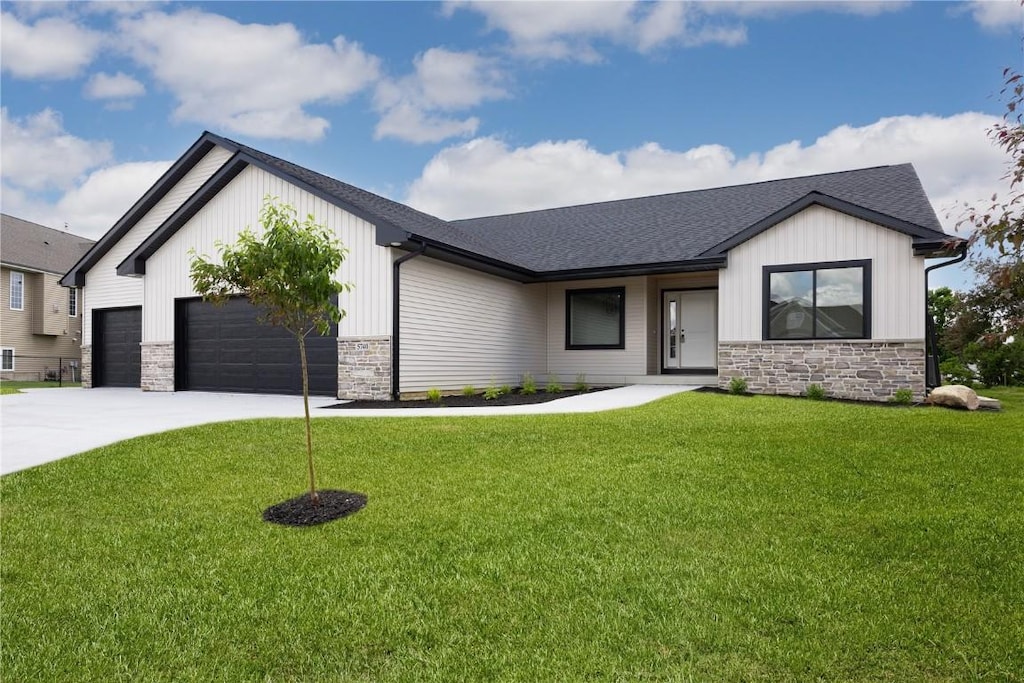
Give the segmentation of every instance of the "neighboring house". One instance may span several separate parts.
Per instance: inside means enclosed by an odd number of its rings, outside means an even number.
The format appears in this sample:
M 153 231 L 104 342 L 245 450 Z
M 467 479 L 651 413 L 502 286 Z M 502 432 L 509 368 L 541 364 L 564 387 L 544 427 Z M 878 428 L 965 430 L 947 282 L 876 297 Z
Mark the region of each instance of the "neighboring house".
M 85 288 L 83 359 L 86 385 L 140 386 L 146 390 L 298 391 L 297 350 L 283 333 L 257 324 L 253 308 L 240 298 L 221 310 L 197 299 L 189 278 L 190 250 L 213 255 L 217 241 L 232 242 L 245 226 L 256 228 L 263 197 L 274 196 L 327 225 L 350 251 L 338 275 L 356 286 L 340 303 L 348 312 L 333 336 L 313 340 L 313 390 L 341 397 L 373 397 L 518 383 L 524 373 L 569 384 L 582 372 L 591 384 L 690 382 L 727 386 L 731 377 L 743 376 L 753 391 L 798 394 L 815 382 L 834 396 L 883 401 L 905 386 L 920 398 L 925 392 L 925 258 L 951 254 L 963 245 L 943 232 L 912 166 L 906 164 L 467 220 L 445 221 L 221 137 L 206 132 L 64 277 L 63 284 Z
M 0 379 L 41 380 L 57 377 L 62 367 L 66 380 L 78 375 L 82 322 L 80 293 L 76 288 L 67 289 L 60 286 L 60 279 L 95 243 L 91 240 L 0 213 L 0 331 Z

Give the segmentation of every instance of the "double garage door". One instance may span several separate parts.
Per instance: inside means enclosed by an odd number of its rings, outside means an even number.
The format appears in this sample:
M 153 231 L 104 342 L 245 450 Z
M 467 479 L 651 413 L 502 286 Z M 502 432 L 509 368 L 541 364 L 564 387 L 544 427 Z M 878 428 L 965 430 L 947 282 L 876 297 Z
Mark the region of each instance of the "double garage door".
M 296 340 L 285 330 L 258 322 L 258 310 L 242 297 L 235 297 L 219 308 L 197 299 L 177 301 L 175 313 L 175 390 L 189 390 L 285 394 L 302 394 L 300 357 Z M 119 309 L 95 310 L 93 314 L 93 386 L 139 387 L 141 382 L 141 307 Z M 335 396 L 337 389 L 337 331 L 333 328 L 329 336 L 311 335 L 306 339 L 310 394 Z

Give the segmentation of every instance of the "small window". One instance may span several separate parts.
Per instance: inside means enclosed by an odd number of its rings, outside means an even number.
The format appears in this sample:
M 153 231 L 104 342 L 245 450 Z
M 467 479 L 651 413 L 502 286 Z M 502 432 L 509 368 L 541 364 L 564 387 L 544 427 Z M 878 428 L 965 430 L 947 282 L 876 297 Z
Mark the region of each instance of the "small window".
M 69 317 L 77 317 L 78 313 L 78 303 L 77 288 L 69 288 L 68 309 L 68 313 Z
M 24 273 L 13 271 L 10 274 L 10 295 L 9 306 L 11 310 L 23 310 L 24 306 Z
M 763 337 L 767 340 L 852 339 L 870 339 L 871 264 L 869 260 L 841 262 L 764 267 Z
M 0 370 L 9 371 L 14 371 L 15 348 L 2 348 L 2 365 L 0 365 Z
M 566 349 L 573 350 L 602 349 L 624 349 L 625 325 L 625 287 L 610 288 L 566 290 Z

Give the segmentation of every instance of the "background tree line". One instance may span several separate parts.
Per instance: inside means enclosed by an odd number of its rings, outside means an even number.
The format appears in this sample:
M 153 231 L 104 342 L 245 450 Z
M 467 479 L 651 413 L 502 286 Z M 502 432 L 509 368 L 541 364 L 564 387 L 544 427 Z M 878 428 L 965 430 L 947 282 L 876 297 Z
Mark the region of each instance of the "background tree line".
M 975 248 L 969 260 L 977 278 L 974 288 L 964 292 L 954 292 L 945 287 L 929 292 L 928 304 L 935 326 L 941 373 L 945 382 L 969 384 L 976 379 L 986 385 L 1024 385 L 1024 119 L 1024 77 L 1012 69 L 1005 69 L 1005 84 L 1001 94 L 1006 101 L 1006 111 L 1002 121 L 987 131 L 993 142 L 1009 155 L 1004 179 L 1008 181 L 1009 191 L 1004 197 L 993 195 L 987 203 L 976 205 L 966 204 L 957 227 L 971 230 L 969 241 Z

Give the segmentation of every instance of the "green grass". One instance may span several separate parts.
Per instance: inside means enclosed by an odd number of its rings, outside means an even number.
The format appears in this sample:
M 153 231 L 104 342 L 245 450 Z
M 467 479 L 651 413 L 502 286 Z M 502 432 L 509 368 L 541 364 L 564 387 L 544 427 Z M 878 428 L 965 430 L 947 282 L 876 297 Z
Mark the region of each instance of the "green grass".
M 318 419 L 314 425 L 322 485 L 365 492 L 369 506 L 352 517 L 311 529 L 282 528 L 261 522 L 261 509 L 303 491 L 302 421 L 268 420 L 205 426 L 141 438 L 2 478 L 0 680 L 419 681 L 423 680 L 912 681 L 1019 680 L 1024 669 L 1024 390 L 996 390 L 1008 409 L 1000 414 L 686 393 L 636 409 L 590 415 L 397 419 Z
M 0 395 L 21 393 L 20 389 L 33 388 L 59 388 L 60 384 L 56 381 L 25 381 L 3 380 L 0 383 Z M 74 387 L 81 387 L 80 383 L 64 381 L 63 388 Z

